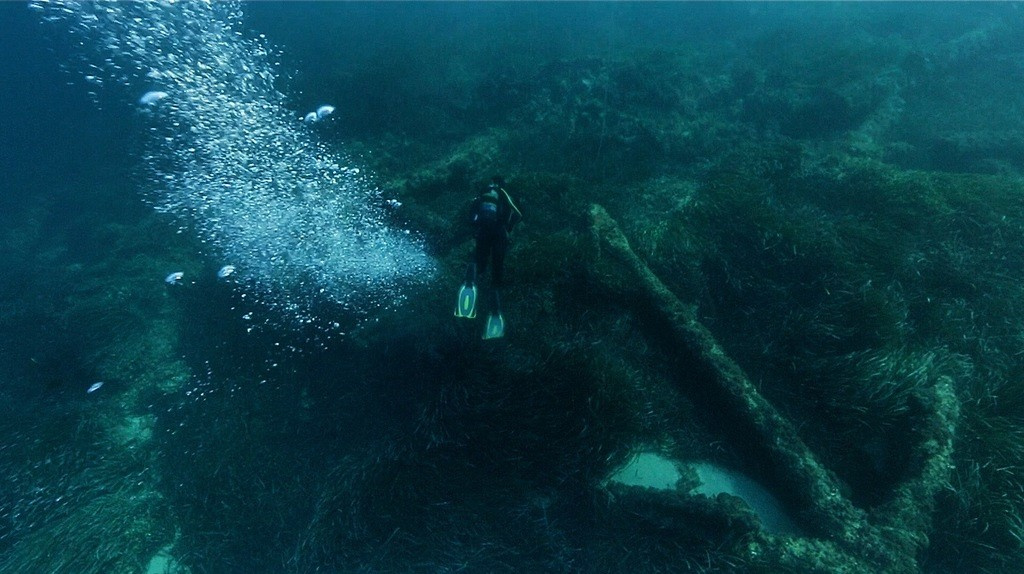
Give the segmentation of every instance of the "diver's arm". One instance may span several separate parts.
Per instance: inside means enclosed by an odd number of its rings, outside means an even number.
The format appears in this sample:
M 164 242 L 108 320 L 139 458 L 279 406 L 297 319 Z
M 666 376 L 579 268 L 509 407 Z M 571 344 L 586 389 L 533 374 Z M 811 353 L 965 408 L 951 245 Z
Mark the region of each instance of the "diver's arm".
M 478 196 L 471 202 L 469 212 L 469 221 L 474 227 L 477 225 L 479 214 L 479 207 L 481 200 Z

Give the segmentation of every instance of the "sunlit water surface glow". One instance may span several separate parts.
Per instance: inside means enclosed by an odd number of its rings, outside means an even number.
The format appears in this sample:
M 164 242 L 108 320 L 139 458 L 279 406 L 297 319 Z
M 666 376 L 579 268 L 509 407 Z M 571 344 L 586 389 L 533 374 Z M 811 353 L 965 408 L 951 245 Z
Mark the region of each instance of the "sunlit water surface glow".
M 402 301 L 401 286 L 431 278 L 435 266 L 418 241 L 406 231 L 388 226 L 379 193 L 370 179 L 344 155 L 318 141 L 315 125 L 301 123 L 304 111 L 287 109 L 284 95 L 275 88 L 276 66 L 263 38 L 253 38 L 242 30 L 242 6 L 235 2 L 120 2 L 34 1 L 29 5 L 47 21 L 62 25 L 81 42 L 80 74 L 93 85 L 119 84 L 134 94 L 135 112 L 145 114 L 151 135 L 145 159 L 153 175 L 145 190 L 159 210 L 175 216 L 206 245 L 215 265 L 232 264 L 238 269 L 232 277 L 241 289 L 286 321 L 332 329 L 330 318 L 317 318 L 315 309 L 331 303 L 350 309 L 355 301 L 387 307 Z M 165 92 L 166 97 L 143 97 L 152 92 Z

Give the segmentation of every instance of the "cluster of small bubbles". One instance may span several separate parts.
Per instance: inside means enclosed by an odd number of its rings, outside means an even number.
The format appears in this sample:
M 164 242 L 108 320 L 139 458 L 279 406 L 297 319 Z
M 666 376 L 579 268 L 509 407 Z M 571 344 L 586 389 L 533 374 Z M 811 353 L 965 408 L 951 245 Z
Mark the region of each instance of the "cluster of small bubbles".
M 404 286 L 431 278 L 436 267 L 415 235 L 392 227 L 379 189 L 347 156 L 325 145 L 286 108 L 284 95 L 276 87 L 275 57 L 262 35 L 250 37 L 242 31 L 242 4 L 237 2 L 158 2 L 132 3 L 65 0 L 33 0 L 30 4 L 47 21 L 62 22 L 83 48 L 83 73 L 94 83 L 118 84 L 129 90 L 136 107 L 149 125 L 150 143 L 144 158 L 152 175 L 150 198 L 156 208 L 179 219 L 182 227 L 195 233 L 211 255 L 245 270 L 232 276 L 234 285 L 287 323 L 331 325 L 330 319 L 319 320 L 312 309 L 327 306 L 347 313 L 367 299 L 387 308 L 399 304 Z M 314 113 L 320 120 L 335 108 L 324 104 Z

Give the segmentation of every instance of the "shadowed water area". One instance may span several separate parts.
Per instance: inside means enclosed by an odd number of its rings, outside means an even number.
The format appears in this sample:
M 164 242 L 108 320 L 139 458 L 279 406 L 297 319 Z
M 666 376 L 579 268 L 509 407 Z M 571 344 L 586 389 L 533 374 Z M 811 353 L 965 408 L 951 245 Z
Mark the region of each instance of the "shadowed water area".
M 1024 292 L 1019 288 L 1024 261 L 1024 14 L 1016 4 L 820 3 L 121 3 L 36 1 L 1 4 L 0 109 L 0 405 L 0 571 L 13 573 L 438 572 L 1007 573 L 1020 569 L 1024 537 Z M 503 285 L 466 271 L 475 254 L 470 205 L 497 175 L 523 218 L 510 233 Z M 472 314 L 462 307 L 465 293 L 479 294 Z

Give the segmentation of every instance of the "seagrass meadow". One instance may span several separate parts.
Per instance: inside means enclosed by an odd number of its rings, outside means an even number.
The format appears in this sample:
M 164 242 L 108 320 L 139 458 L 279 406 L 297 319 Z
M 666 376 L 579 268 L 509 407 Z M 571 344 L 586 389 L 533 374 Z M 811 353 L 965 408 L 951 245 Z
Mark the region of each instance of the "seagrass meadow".
M 0 405 L 0 573 L 678 573 L 1014 573 L 1024 562 L 1024 12 L 1016 4 L 820 3 L 60 3 L 0 4 L 1 74 L 13 81 L 0 94 Z M 483 341 L 483 319 L 453 318 L 456 294 L 474 252 L 468 205 L 499 174 L 524 216 L 512 234 L 501 298 L 506 336 Z

